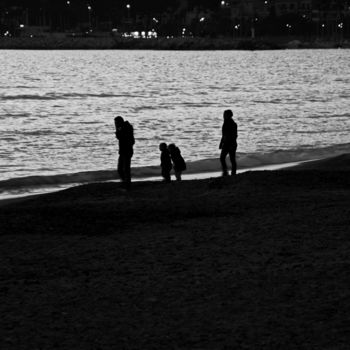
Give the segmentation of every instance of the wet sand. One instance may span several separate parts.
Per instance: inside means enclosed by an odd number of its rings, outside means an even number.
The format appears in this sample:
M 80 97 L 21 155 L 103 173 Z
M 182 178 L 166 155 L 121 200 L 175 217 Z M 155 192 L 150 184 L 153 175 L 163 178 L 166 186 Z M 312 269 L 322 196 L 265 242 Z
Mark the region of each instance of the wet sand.
M 152 181 L 134 183 L 128 193 L 117 183 L 90 184 L 55 193 L 4 202 L 0 207 L 0 297 L 0 349 L 309 349 L 348 349 L 350 338 L 350 260 L 350 154 L 335 158 L 307 163 L 286 170 L 246 172 L 233 177 L 192 180 L 168 184 Z

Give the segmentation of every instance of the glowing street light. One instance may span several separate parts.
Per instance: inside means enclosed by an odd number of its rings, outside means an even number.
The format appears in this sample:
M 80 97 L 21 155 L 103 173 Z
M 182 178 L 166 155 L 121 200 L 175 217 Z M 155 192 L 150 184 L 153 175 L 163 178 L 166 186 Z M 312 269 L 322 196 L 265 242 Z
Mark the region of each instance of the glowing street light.
M 131 5 L 130 4 L 126 4 L 127 12 L 127 16 L 129 20 L 130 18 L 130 13 Z
M 89 5 L 87 5 L 88 12 L 89 24 L 90 30 L 91 28 L 91 15 L 92 7 Z

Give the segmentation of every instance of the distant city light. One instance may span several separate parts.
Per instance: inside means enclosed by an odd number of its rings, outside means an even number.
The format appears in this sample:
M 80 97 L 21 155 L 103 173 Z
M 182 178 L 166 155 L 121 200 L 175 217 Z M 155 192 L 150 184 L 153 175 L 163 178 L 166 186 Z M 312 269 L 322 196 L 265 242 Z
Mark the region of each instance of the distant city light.
M 24 28 L 24 24 L 20 24 L 19 26 L 20 28 Z
M 151 19 L 156 23 L 160 22 L 155 18 Z
M 130 9 L 131 5 L 129 4 L 127 4 L 126 7 L 128 9 Z
M 70 1 L 65 2 L 68 4 L 66 5 L 70 5 Z
M 325 26 L 325 24 L 322 24 L 322 28 L 326 27 Z
M 92 9 L 93 8 L 89 5 L 88 4 L 87 8 L 90 12 Z
M 342 22 L 338 24 L 338 26 L 341 30 L 343 27 L 343 22 Z
M 205 17 L 201 17 L 203 18 L 199 18 L 201 19 L 198 21 L 203 22 L 205 21 Z
M 153 28 L 152 31 L 147 31 L 149 32 L 144 31 L 140 32 L 139 31 L 127 32 L 121 34 L 122 36 L 123 37 L 128 38 L 141 39 L 145 39 L 156 38 L 158 37 L 157 33 Z

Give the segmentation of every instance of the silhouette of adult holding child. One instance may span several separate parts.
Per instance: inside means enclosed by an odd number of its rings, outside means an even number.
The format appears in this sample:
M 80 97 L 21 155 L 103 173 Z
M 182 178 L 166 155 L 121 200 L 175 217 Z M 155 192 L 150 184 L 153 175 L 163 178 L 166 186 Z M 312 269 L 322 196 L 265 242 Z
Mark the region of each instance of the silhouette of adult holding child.
M 119 150 L 118 169 L 118 173 L 122 182 L 126 188 L 130 188 L 131 178 L 131 159 L 133 155 L 133 146 L 135 143 L 133 127 L 129 122 L 124 120 L 121 116 L 117 116 L 114 120 L 116 131 L 116 137 L 119 142 Z
M 221 149 L 220 160 L 222 168 L 222 176 L 228 176 L 228 170 L 226 160 L 227 155 L 229 155 L 232 167 L 231 175 L 235 175 L 237 170 L 236 158 L 237 142 L 237 125 L 232 118 L 233 114 L 232 110 L 225 110 L 223 116 L 224 121 L 222 128 L 222 137 L 220 142 L 219 149 Z

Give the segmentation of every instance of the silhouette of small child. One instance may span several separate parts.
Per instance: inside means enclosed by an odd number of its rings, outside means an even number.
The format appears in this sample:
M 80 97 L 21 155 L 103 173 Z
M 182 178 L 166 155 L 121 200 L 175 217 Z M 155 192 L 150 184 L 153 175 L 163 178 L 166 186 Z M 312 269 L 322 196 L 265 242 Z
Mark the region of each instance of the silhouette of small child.
M 179 148 L 174 144 L 170 144 L 168 147 L 173 165 L 175 173 L 176 180 L 179 181 L 181 180 L 181 175 L 184 170 L 186 170 L 186 164 L 181 154 L 181 152 Z
M 166 143 L 160 143 L 159 148 L 159 149 L 161 152 L 160 158 L 161 162 L 161 174 L 164 179 L 165 182 L 169 182 L 171 181 L 171 177 L 170 172 L 172 168 L 172 164 L 169 151 Z

